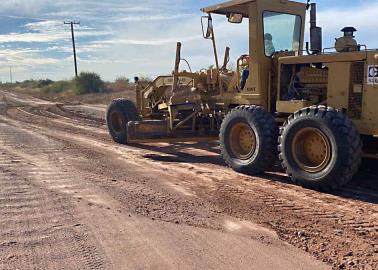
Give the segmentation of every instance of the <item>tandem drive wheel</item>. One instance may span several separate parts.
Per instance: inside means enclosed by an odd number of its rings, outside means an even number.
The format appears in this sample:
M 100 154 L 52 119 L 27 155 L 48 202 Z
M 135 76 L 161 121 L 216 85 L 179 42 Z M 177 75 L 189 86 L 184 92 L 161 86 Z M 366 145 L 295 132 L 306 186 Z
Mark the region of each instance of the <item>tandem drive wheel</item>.
M 315 106 L 302 109 L 289 118 L 281 130 L 279 141 L 279 156 L 283 167 L 294 182 L 307 187 L 325 190 L 331 190 L 347 184 L 358 170 L 361 162 L 361 151 L 362 146 L 360 136 L 354 124 L 349 120 L 345 114 L 332 108 L 321 106 Z
M 227 164 L 236 171 L 244 173 L 255 174 L 260 174 L 273 167 L 276 159 L 276 155 L 278 131 L 277 125 L 274 118 L 261 107 L 255 106 L 241 106 L 232 110 L 225 118 L 222 124 L 220 134 L 220 143 L 222 155 Z

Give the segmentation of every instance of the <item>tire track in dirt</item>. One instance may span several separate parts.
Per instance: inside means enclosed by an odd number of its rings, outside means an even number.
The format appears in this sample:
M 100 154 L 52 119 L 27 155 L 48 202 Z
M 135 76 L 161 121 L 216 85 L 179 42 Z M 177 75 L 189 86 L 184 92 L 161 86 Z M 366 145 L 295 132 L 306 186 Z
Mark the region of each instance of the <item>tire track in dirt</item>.
M 68 106 L 71 108 L 69 114 L 72 118 L 61 115 L 66 114 L 67 110 L 65 110 L 63 106 L 59 106 L 59 108 L 53 106 L 46 109 L 40 109 L 38 114 L 33 108 L 31 113 L 29 114 L 36 117 L 39 116 L 44 117 L 44 120 L 51 121 L 53 116 L 54 121 L 58 118 L 64 118 L 64 124 L 72 128 L 70 131 L 75 133 L 81 135 L 83 130 L 82 125 L 86 126 L 84 129 L 88 132 L 87 135 L 106 143 L 110 142 L 109 136 L 102 121 L 96 120 L 89 120 L 81 114 L 75 116 L 73 106 Z M 196 162 L 193 157 L 196 155 L 201 159 L 201 155 L 205 156 L 210 154 L 208 150 L 193 149 L 194 154 L 192 156 L 190 149 L 190 144 L 183 143 L 181 144 L 176 144 L 180 147 L 172 147 L 168 144 L 138 145 L 142 149 L 154 152 L 149 154 L 144 151 L 144 156 L 157 162 L 161 161 L 162 164 L 169 162 L 179 163 Z M 366 188 L 359 187 L 355 181 L 354 183 L 338 191 L 336 195 L 339 195 L 353 199 L 378 202 L 378 190 L 372 191 Z M 224 169 L 224 166 L 211 166 L 212 159 L 208 158 L 201 161 L 201 169 L 193 170 L 199 175 L 205 175 L 211 178 L 213 174 L 212 170 L 221 168 Z M 219 157 L 215 164 L 224 165 L 219 156 L 219 150 L 216 150 L 216 153 L 211 153 L 214 156 Z M 270 177 L 279 181 L 281 181 L 286 178 L 279 174 L 277 175 L 271 174 Z M 27 114 L 31 109 L 24 108 L 20 110 Z M 186 154 L 177 155 L 180 150 L 184 150 Z M 190 170 L 195 169 L 191 164 L 186 167 Z M 204 170 L 204 167 L 211 167 L 207 170 Z M 224 170 L 224 172 L 229 174 L 229 170 Z M 211 148 L 211 145 L 207 145 L 206 148 Z M 235 173 L 232 172 L 232 177 L 235 177 Z M 96 119 L 93 115 L 91 119 Z M 288 180 L 284 180 L 284 182 L 288 182 Z M 52 113 L 49 111 L 55 111 Z M 57 126 L 51 126 L 55 128 Z
M 65 261 L 66 269 L 99 269 L 107 265 L 99 254 L 105 254 L 110 257 L 115 269 L 124 268 L 128 269 L 145 268 L 162 269 L 209 269 L 230 268 L 235 265 L 248 265 L 248 261 L 257 261 L 264 257 L 266 252 L 273 249 L 276 255 L 282 253 L 282 249 L 291 250 L 291 247 L 284 245 L 280 242 L 261 247 L 250 254 L 251 248 L 255 249 L 258 245 L 248 238 L 236 237 L 203 229 L 184 227 L 168 223 L 147 222 L 121 216 L 118 212 L 121 208 L 85 179 L 97 177 L 92 173 L 84 173 L 72 167 L 69 160 L 62 158 L 68 155 L 66 145 L 37 132 L 30 124 L 23 129 L 0 123 L 1 139 L 0 151 L 4 154 L 4 159 L 0 162 L 6 170 L 18 177 L 22 175 L 27 182 L 20 194 L 28 192 L 27 186 L 32 186 L 33 190 L 29 195 L 34 196 L 52 193 L 54 197 L 48 204 L 36 197 L 38 203 L 33 209 L 34 223 L 20 219 L 20 216 L 9 216 L 3 224 L 7 224 L 13 217 L 26 232 L 18 236 L 19 242 L 32 248 L 32 253 L 18 257 L 7 256 L 19 263 L 9 269 L 27 268 L 26 264 L 41 269 L 50 269 L 59 268 L 60 258 Z M 270 263 L 266 257 L 265 267 L 302 269 L 326 269 L 320 264 L 307 264 L 305 256 L 296 262 L 291 261 L 293 257 L 289 256 Z M 45 241 L 49 247 L 59 247 L 68 240 L 69 255 L 53 248 L 45 253 L 39 249 L 39 241 Z M 6 246 L 4 254 L 20 252 L 13 242 L 9 241 L 3 245 Z M 77 211 L 72 210 L 69 198 L 76 198 L 80 203 L 74 207 Z M 237 254 L 231 250 L 225 251 L 222 246 L 244 247 L 236 250 Z M 50 228 L 50 220 L 58 220 L 58 226 Z M 7 189 L 7 193 L 19 203 L 19 198 Z M 65 238 L 62 240 L 56 236 L 63 229 Z M 66 231 L 67 223 L 72 224 L 74 231 Z M 20 163 L 12 167 L 13 162 L 7 162 L 10 156 L 15 161 Z M 97 243 L 91 233 L 96 228 L 96 237 L 101 244 Z M 225 256 L 231 252 L 234 260 L 228 261 Z M 76 266 L 71 268 L 70 260 L 77 262 Z M 230 221 L 229 226 L 242 226 Z M 177 239 L 185 245 L 177 245 Z M 75 245 L 71 253 L 70 245 Z M 189 254 L 184 259 L 181 254 Z M 5 209 L 9 210 L 9 206 L 5 205 Z M 76 216 L 73 220 L 69 216 Z M 3 235 L 0 239 L 7 239 Z M 50 242 L 50 233 L 53 237 Z M 26 226 L 32 226 L 31 230 Z
M 295 203 L 294 199 L 298 199 L 315 202 L 328 205 L 338 203 L 338 209 L 353 212 L 353 206 L 362 206 L 356 201 L 347 199 L 343 199 L 337 196 L 330 195 L 300 188 L 286 183 L 262 180 L 233 172 L 223 166 L 212 166 L 206 170 L 206 166 L 211 164 L 204 164 L 200 166 L 195 164 L 188 164 L 183 160 L 177 159 L 178 168 L 173 167 L 169 162 L 162 161 L 160 162 L 143 158 L 161 154 L 155 150 L 149 151 L 132 147 L 115 145 L 107 140 L 105 141 L 100 138 L 100 140 L 88 140 L 88 144 L 89 144 L 110 150 L 117 153 L 119 158 L 125 157 L 130 162 L 134 161 L 136 165 L 141 163 L 147 166 L 154 166 L 159 168 L 163 167 L 163 170 L 170 174 L 169 170 L 173 170 L 172 175 L 176 175 L 184 170 L 188 173 L 196 175 L 199 178 L 203 178 L 209 182 L 214 181 L 227 183 L 236 179 L 235 184 L 241 180 L 250 185 L 256 184 L 260 187 L 268 190 L 272 188 L 272 187 L 277 188 L 276 192 L 279 192 L 286 196 L 290 195 L 291 200 Z M 378 195 L 374 192 L 370 192 L 364 189 L 360 189 L 355 192 L 359 193 L 361 197 L 366 195 L 366 199 L 378 202 Z M 85 144 L 86 137 L 73 135 L 72 138 Z M 211 167 L 217 168 L 215 169 L 222 175 L 215 177 Z M 129 156 L 125 156 L 125 152 L 131 153 Z M 171 157 L 170 153 L 162 156 Z M 69 135 L 62 132 L 63 137 Z M 80 135 L 81 135 L 80 131 L 74 133 Z M 346 193 L 350 190 L 346 189 L 343 193 Z M 278 175 L 276 178 L 284 178 Z M 254 183 L 248 183 L 253 179 Z M 34 126 L 36 128 L 40 128 L 42 127 Z M 301 194 L 297 192 L 301 190 Z
M 253 192 L 251 191 L 241 193 L 237 191 L 238 203 L 230 205 L 230 200 L 235 200 L 235 196 L 231 195 L 229 187 L 225 189 L 220 188 L 215 197 L 218 203 L 223 206 L 226 213 L 246 219 L 251 218 L 270 225 L 280 236 L 283 239 L 323 260 L 336 268 L 359 269 L 375 269 L 378 265 L 377 227 L 376 210 L 371 216 L 371 211 L 365 211 L 364 208 L 354 206 L 348 211 L 339 211 L 335 203 L 328 206 L 318 202 L 314 203 L 311 200 L 299 202 L 294 199 L 295 203 L 288 198 L 281 198 L 273 197 L 262 190 L 254 188 Z
M 221 169 L 222 175 L 220 179 L 220 183 L 224 180 L 231 181 L 234 179 L 236 174 L 239 178 L 237 178 L 246 181 L 250 180 L 254 180 L 261 186 L 265 188 L 279 187 L 284 185 L 288 188 L 281 191 L 286 195 L 290 194 L 297 198 L 301 196 L 305 199 L 317 200 L 321 203 L 327 202 L 328 199 L 332 204 L 340 198 L 338 197 L 325 194 L 324 199 L 319 201 L 318 197 L 324 194 L 308 190 L 304 190 L 298 187 L 293 186 L 289 184 L 282 183 L 268 182 L 263 180 L 261 181 L 242 175 L 238 175 L 231 171 L 227 168 L 217 166 L 217 169 Z M 118 146 L 104 142 L 95 140 L 90 142 L 102 148 L 106 148 L 111 149 L 111 148 L 118 153 L 120 157 L 124 156 L 124 152 L 123 149 L 132 153 L 131 158 L 136 157 L 138 164 L 140 161 L 140 159 L 147 155 L 145 152 L 135 148 Z M 173 174 L 175 174 L 183 169 L 187 169 L 187 171 L 190 171 L 200 177 L 207 178 L 211 179 L 213 172 L 209 170 L 204 172 L 203 166 L 199 166 L 191 164 L 187 164 L 184 162 L 180 163 L 180 160 L 178 160 L 179 166 L 178 172 L 174 171 Z M 147 160 L 141 162 L 146 162 L 146 165 L 153 165 L 153 164 L 161 166 L 168 165 L 164 169 L 168 171 L 168 168 L 174 170 L 174 168 L 170 168 L 167 162 L 151 162 Z M 340 200 L 340 207 L 346 203 L 350 203 L 353 204 L 353 200 Z M 376 193 L 367 193 L 364 195 L 368 196 L 372 196 L 369 198 L 376 198 Z M 85 137 L 76 136 L 78 141 L 84 141 Z M 159 154 L 158 152 L 154 152 L 150 155 Z M 295 193 L 300 190 L 303 193 Z M 366 190 L 362 190 L 359 192 L 366 192 Z M 349 208 L 343 207 L 347 210 Z M 280 192 L 280 189 L 277 190 Z M 165 156 L 169 156 L 168 154 Z M 306 197 L 310 196 L 310 198 Z
M 40 269 L 58 269 L 63 265 L 69 269 L 105 269 L 106 264 L 98 251 L 98 244 L 93 243 L 93 236 L 89 236 L 87 227 L 78 219 L 72 216 L 78 216 L 73 209 L 74 205 L 68 205 L 64 195 L 78 194 L 77 200 L 85 199 L 88 204 L 97 204 L 101 203 L 95 194 L 88 192 L 86 188 L 72 183 L 77 176 L 67 170 L 59 170 L 49 160 L 56 159 L 60 162 L 60 157 L 62 153 L 62 145 L 56 142 L 52 142 L 43 136 L 36 136 L 28 131 L 20 138 L 12 135 L 21 132 L 10 127 L 1 126 L 2 133 L 0 135 L 1 140 L 0 151 L 4 151 L 0 164 L 0 168 L 3 167 L 16 177 L 20 172 L 20 168 L 15 168 L 22 165 L 22 172 L 29 186 L 39 189 L 38 194 L 51 192 L 56 195 L 47 203 L 49 193 L 42 198 L 36 197 L 25 200 L 25 191 L 20 191 L 12 185 L 12 190 L 5 189 L 6 195 L 12 194 L 11 190 L 21 195 L 3 199 L 12 202 L 3 205 L 0 209 L 6 209 L 6 214 L 16 215 L 4 219 L 4 224 L 12 226 L 12 221 L 17 219 L 22 232 L 26 222 L 28 227 L 32 227 L 28 234 L 33 239 L 29 240 L 29 244 L 41 239 L 45 240 L 52 233 L 50 228 L 56 228 L 57 234 L 62 230 L 63 236 L 58 236 L 63 239 L 54 239 L 46 244 L 50 249 L 52 245 L 59 247 L 49 258 L 44 258 L 44 253 L 51 254 L 45 250 L 39 252 L 33 249 L 33 258 L 37 258 L 42 262 L 54 261 L 55 265 L 40 265 L 37 261 L 30 262 L 20 259 L 24 254 L 18 257 L 17 261 L 21 261 L 27 265 L 19 268 L 15 266 L 16 269 L 26 269 L 31 265 Z M 17 236 L 24 241 L 29 238 L 24 234 Z M 25 220 L 25 216 L 29 217 L 33 221 Z M 14 162 L 18 161 L 17 166 L 11 166 Z M 54 221 L 54 225 L 49 224 L 50 220 Z M 8 183 L 2 182 L 2 188 Z M 11 211 L 15 206 L 18 211 Z M 67 222 L 74 225 L 66 226 Z M 62 261 L 55 259 L 62 257 Z M 18 148 L 23 151 L 14 151 Z M 43 191 L 39 188 L 44 185 Z M 15 161 L 12 157 L 18 157 Z M 33 210 L 33 214 L 28 213 Z
M 161 156 L 161 153 L 150 150 L 142 150 L 131 147 L 115 146 L 107 140 L 102 138 L 96 138 L 96 131 L 89 139 L 87 133 L 84 137 L 81 130 L 73 128 L 57 132 L 39 126 L 42 121 L 49 122 L 48 116 L 34 115 L 31 122 L 36 123 L 30 127 L 49 136 L 83 147 L 90 151 L 98 151 L 122 159 L 127 163 L 163 171 L 172 176 L 182 176 L 176 182 L 190 194 L 206 198 L 211 201 L 227 214 L 248 219 L 252 218 L 276 230 L 282 238 L 295 245 L 332 264 L 337 268 L 357 269 L 361 266 L 369 265 L 374 267 L 377 262 L 375 258 L 377 249 L 375 245 L 377 238 L 377 205 L 364 202 L 302 189 L 285 183 L 268 181 L 236 174 L 223 166 L 215 166 L 207 164 L 193 165 L 186 164 L 185 160 L 179 160 L 172 164 L 163 161 L 161 162 L 145 158 L 146 155 L 155 156 Z M 360 190 L 361 194 L 370 200 L 375 194 Z M 22 120 L 24 116 L 12 114 L 12 118 Z M 55 130 L 60 128 L 51 123 L 51 128 Z M 171 157 L 170 153 L 162 156 Z M 43 116 L 43 120 L 35 119 Z M 200 180 L 193 183 L 193 179 Z M 144 215 L 151 216 L 150 212 Z M 218 174 L 214 175 L 215 169 Z M 350 250 L 356 251 L 351 254 Z
M 0 194 L 0 240 L 0 269 L 28 269 L 32 264 L 34 269 L 59 269 L 64 265 L 65 269 L 105 269 L 104 259 L 99 256 L 93 243 L 86 236 L 86 227 L 78 226 L 79 222 L 69 203 L 57 194 L 51 200 L 51 194 L 36 183 L 32 176 L 28 175 L 28 171 L 36 168 L 28 161 L 12 152 L 8 152 L 4 143 L 4 136 L 2 136 L 0 148 L 0 183 L 1 187 Z

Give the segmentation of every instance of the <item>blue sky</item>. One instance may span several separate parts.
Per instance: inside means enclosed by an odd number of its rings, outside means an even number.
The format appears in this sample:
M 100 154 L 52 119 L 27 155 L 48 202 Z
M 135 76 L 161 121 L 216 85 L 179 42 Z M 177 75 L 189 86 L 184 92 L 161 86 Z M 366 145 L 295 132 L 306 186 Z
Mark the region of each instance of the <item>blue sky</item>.
M 9 81 L 9 66 L 11 66 L 16 80 L 47 78 L 58 79 L 71 78 L 73 74 L 72 51 L 69 27 L 62 24 L 66 20 L 76 20 L 82 23 L 76 28 L 79 71 L 97 71 L 105 80 L 113 80 L 120 76 L 132 77 L 136 75 L 153 77 L 159 74 L 169 73 L 172 69 L 176 41 L 181 41 L 183 45 L 183 56 L 188 59 L 194 69 L 200 69 L 208 66 L 214 62 L 210 43 L 201 38 L 201 29 L 199 18 L 202 15 L 199 8 L 220 2 L 216 0 L 198 0 L 194 1 L 184 0 L 113 0 L 105 1 L 83 0 L 0 0 L 0 81 Z M 332 46 L 335 37 L 340 36 L 340 29 L 345 26 L 353 25 L 360 31 L 356 34 L 360 44 L 367 44 L 369 48 L 378 47 L 378 42 L 375 38 L 375 23 L 378 12 L 378 0 L 367 1 L 357 0 L 352 1 L 336 0 L 318 0 L 319 24 L 323 26 L 325 47 Z M 245 25 L 233 25 L 226 23 L 225 19 L 221 18 L 215 22 L 218 47 L 221 56 L 225 46 L 231 46 L 233 59 L 247 51 L 248 32 Z

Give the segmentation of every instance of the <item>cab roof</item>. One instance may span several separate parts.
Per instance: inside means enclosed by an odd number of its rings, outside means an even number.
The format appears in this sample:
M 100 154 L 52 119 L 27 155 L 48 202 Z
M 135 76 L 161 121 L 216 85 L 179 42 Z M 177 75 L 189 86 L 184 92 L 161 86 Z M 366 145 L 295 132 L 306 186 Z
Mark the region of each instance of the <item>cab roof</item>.
M 286 0 L 233 0 L 211 6 L 203 8 L 200 10 L 206 13 L 211 13 L 215 14 L 228 15 L 231 13 L 236 13 L 241 14 L 248 19 L 249 15 L 249 10 L 248 5 L 251 3 L 258 1 L 269 1 L 273 3 L 279 2 L 284 3 L 289 3 L 298 7 L 302 8 L 307 6 L 306 4 L 299 2 L 292 1 Z
M 211 6 L 203 8 L 200 10 L 206 13 L 210 13 L 226 15 L 233 13 L 243 14 L 244 18 L 249 16 L 248 8 L 248 4 L 252 2 L 255 2 L 257 0 L 231 0 L 233 1 L 229 1 Z

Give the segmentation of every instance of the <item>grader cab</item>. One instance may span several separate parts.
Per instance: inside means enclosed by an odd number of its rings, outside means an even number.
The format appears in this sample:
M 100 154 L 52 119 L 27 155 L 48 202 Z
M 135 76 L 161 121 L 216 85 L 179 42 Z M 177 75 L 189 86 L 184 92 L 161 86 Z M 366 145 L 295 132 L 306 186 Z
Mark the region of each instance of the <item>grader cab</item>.
M 159 77 L 145 86 L 137 80 L 136 103 L 122 99 L 113 101 L 107 111 L 107 121 L 110 134 L 116 142 L 124 144 L 156 142 L 195 141 L 212 141 L 219 138 L 222 155 L 226 163 L 236 171 L 251 174 L 259 174 L 272 169 L 278 158 L 288 174 L 295 183 L 308 187 L 328 190 L 337 188 L 349 182 L 358 170 L 363 155 L 376 158 L 378 151 L 376 139 L 378 135 L 378 94 L 378 50 L 371 50 L 355 41 L 356 28 L 344 27 L 343 36 L 337 39 L 334 48 L 322 49 L 322 30 L 316 23 L 316 3 L 302 3 L 285 0 L 235 0 L 201 9 L 206 15 L 202 17 L 203 38 L 211 40 L 214 52 L 215 67 L 197 72 L 181 70 L 181 65 L 190 66 L 181 56 L 181 43 L 177 44 L 176 58 L 172 75 Z M 249 53 L 236 59 L 237 66 L 235 70 L 228 69 L 230 47 L 226 48 L 222 67 L 220 67 L 212 16 L 223 15 L 232 23 L 240 23 L 244 20 L 249 23 Z M 304 44 L 306 13 L 310 8 L 310 42 Z

